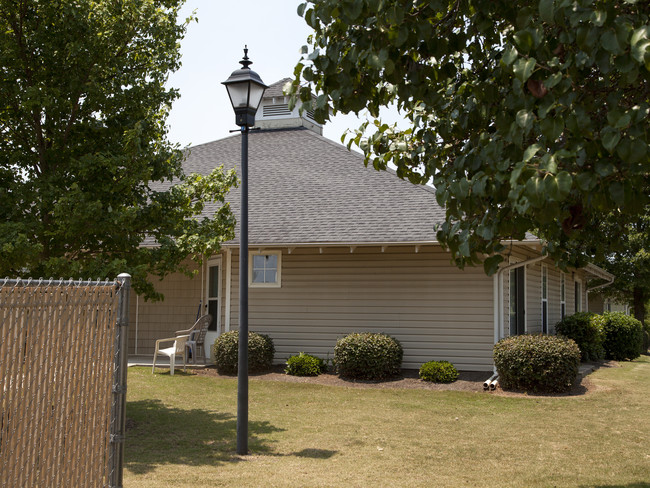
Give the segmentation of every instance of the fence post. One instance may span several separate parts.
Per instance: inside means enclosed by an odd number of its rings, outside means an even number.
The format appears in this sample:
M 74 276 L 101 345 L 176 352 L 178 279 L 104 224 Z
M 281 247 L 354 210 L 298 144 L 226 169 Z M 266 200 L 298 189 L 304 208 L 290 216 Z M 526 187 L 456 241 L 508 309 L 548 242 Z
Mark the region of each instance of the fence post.
M 124 273 L 118 276 L 117 280 L 120 286 L 117 319 L 116 344 L 113 389 L 113 412 L 111 422 L 111 433 L 110 440 L 111 444 L 109 466 L 109 488 L 123 488 L 124 447 L 126 420 L 126 400 L 128 357 L 128 319 L 131 275 Z

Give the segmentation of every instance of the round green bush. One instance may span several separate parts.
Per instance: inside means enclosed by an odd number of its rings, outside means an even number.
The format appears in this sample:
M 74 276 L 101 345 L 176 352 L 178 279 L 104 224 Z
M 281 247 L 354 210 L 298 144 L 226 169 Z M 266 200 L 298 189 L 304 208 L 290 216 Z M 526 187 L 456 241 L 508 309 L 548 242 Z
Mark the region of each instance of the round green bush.
M 594 316 L 592 320 L 602 328 L 604 336 L 603 345 L 606 359 L 623 360 L 632 360 L 639 357 L 643 344 L 643 327 L 640 321 L 632 317 L 619 312 L 606 312 L 601 315 Z
M 419 371 L 419 376 L 421 380 L 442 383 L 450 383 L 455 381 L 458 379 L 459 373 L 453 364 L 447 361 L 429 361 L 422 365 Z
M 212 350 L 218 372 L 220 373 L 227 374 L 237 374 L 238 368 L 238 331 L 230 331 L 222 334 L 217 338 L 213 345 Z M 268 335 L 260 334 L 253 332 L 249 332 L 248 343 L 248 367 L 250 373 L 267 371 L 271 368 L 275 352 L 273 341 Z
M 402 345 L 395 339 L 383 333 L 352 333 L 338 340 L 334 350 L 334 363 L 340 376 L 354 379 L 379 380 L 396 376 L 400 374 L 403 355 Z
M 499 377 L 499 384 L 505 390 L 511 389 L 543 393 L 560 392 L 569 390 L 576 379 L 580 362 L 580 351 L 577 345 L 573 340 L 560 337 L 544 335 L 520 335 L 503 339 L 494 345 L 494 361 Z
M 597 322 L 592 321 L 593 313 L 583 312 L 579 312 L 573 315 L 567 316 L 555 325 L 556 334 L 571 339 L 575 341 L 581 352 L 581 361 L 595 361 L 604 358 L 603 340 L 604 338 L 603 332 L 600 326 Z
M 326 371 L 326 365 L 324 359 L 302 352 L 297 355 L 289 357 L 286 364 L 285 373 L 290 375 L 299 376 L 317 376 Z

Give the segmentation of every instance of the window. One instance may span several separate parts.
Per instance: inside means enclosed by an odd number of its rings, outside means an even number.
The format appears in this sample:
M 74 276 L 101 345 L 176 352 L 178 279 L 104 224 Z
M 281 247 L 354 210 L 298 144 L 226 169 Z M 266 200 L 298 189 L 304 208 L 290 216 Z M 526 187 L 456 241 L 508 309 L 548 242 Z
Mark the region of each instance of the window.
M 564 319 L 566 315 L 566 283 L 563 271 L 560 271 L 560 319 Z
M 543 264 L 541 269 L 542 273 L 541 292 L 541 302 L 542 308 L 541 312 L 542 316 L 542 333 L 548 333 L 548 270 L 547 265 Z
M 510 336 L 517 335 L 526 333 L 525 316 L 525 269 L 524 266 L 510 270 L 509 286 L 510 288 L 509 312 L 510 324 Z
M 582 282 L 576 279 L 575 284 L 575 312 L 577 313 L 582 311 Z
M 281 287 L 281 251 L 266 251 L 262 252 L 249 254 L 249 285 L 252 287 Z

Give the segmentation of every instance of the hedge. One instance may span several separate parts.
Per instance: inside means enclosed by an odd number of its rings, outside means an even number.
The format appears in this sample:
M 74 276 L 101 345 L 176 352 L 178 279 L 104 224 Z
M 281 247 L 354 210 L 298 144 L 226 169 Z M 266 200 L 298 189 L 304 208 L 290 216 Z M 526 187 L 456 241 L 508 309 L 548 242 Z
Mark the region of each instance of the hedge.
M 640 321 L 632 317 L 619 312 L 606 312 L 601 315 L 594 316 L 593 320 L 602 328 L 604 337 L 603 344 L 606 359 L 623 360 L 633 360 L 639 356 L 643 347 L 643 327 Z
M 494 345 L 494 361 L 499 377 L 499 383 L 502 389 L 506 390 L 511 389 L 543 393 L 562 392 L 569 390 L 576 379 L 580 362 L 580 351 L 577 345 L 573 340 L 560 337 L 544 335 L 520 335 L 503 339 Z
M 574 340 L 580 349 L 582 361 L 594 361 L 604 358 L 603 340 L 604 336 L 602 329 L 598 322 L 593 320 L 594 313 L 582 312 L 578 312 L 573 315 L 567 316 L 555 325 L 556 335 L 562 336 Z
M 430 361 L 425 363 L 420 367 L 419 376 L 421 380 L 442 383 L 450 383 L 455 381 L 459 378 L 459 373 L 453 364 L 447 361 Z
M 286 364 L 285 373 L 289 375 L 300 376 L 317 376 L 326 371 L 326 365 L 324 359 L 302 352 L 297 355 L 289 357 Z
M 378 380 L 393 377 L 400 374 L 403 355 L 402 345 L 395 339 L 383 333 L 352 333 L 338 340 L 334 350 L 334 364 L 340 376 L 355 379 Z

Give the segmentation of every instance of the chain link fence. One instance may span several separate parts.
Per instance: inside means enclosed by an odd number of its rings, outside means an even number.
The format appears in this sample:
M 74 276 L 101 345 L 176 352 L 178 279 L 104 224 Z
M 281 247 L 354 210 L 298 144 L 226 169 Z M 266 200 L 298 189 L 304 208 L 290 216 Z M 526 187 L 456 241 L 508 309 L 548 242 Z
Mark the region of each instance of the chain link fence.
M 120 275 L 116 281 L 0 280 L 0 487 L 121 487 L 122 483 L 126 388 L 129 275 Z

